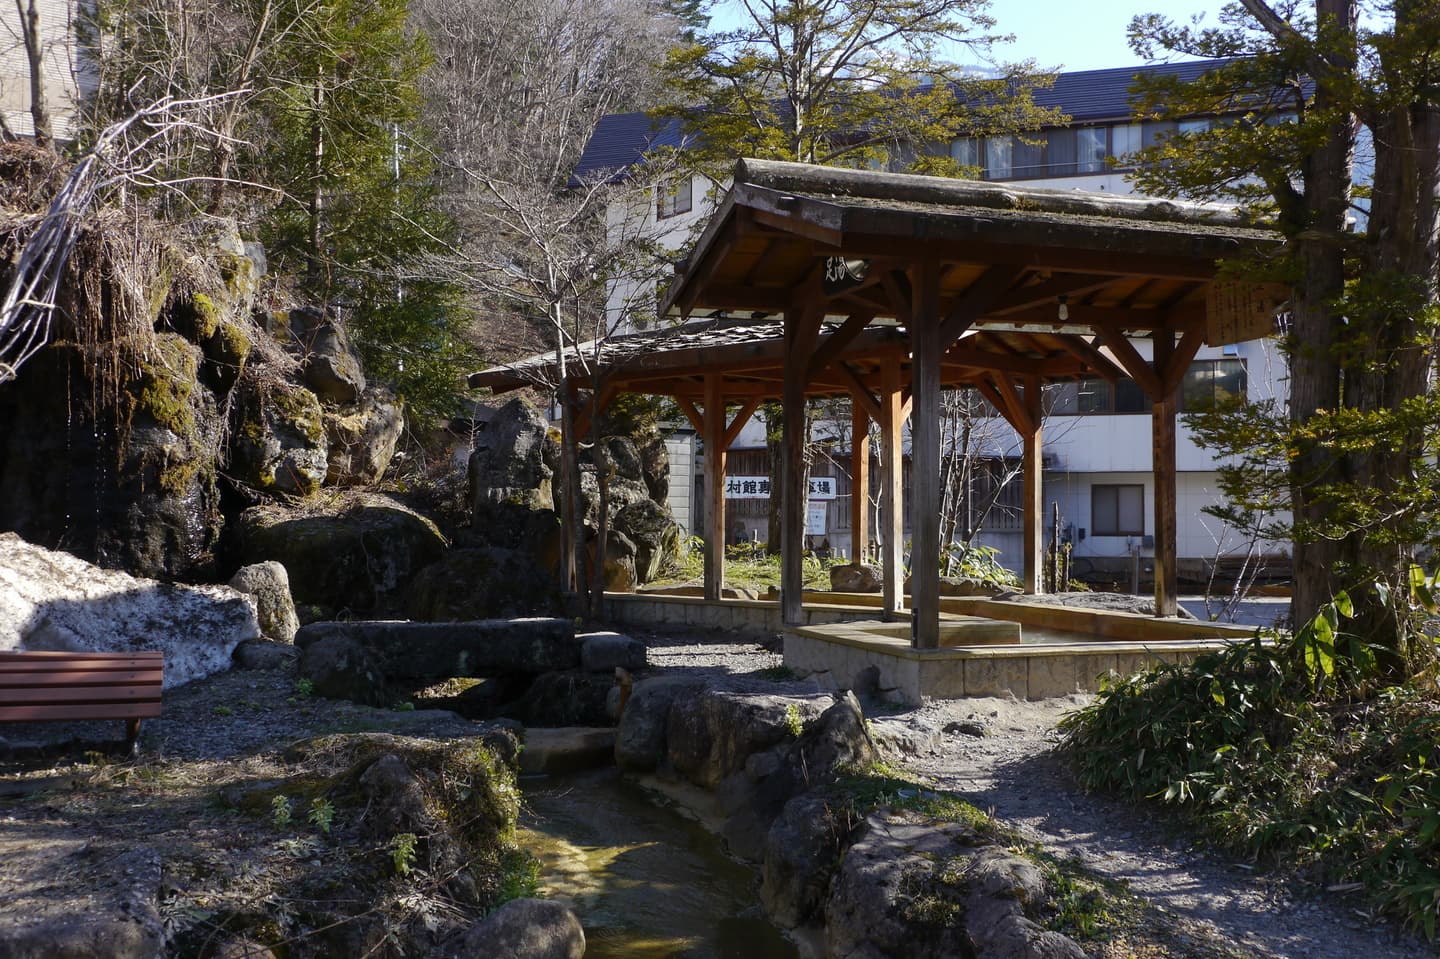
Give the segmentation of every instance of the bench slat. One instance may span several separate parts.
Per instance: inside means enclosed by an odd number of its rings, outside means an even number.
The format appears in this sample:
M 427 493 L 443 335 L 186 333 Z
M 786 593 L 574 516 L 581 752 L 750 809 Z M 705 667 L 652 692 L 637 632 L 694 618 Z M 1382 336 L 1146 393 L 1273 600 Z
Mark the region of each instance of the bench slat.
M 98 660 L 80 659 L 68 661 L 47 660 L 36 662 L 0 661 L 0 673 L 11 673 L 20 674 L 34 672 L 52 672 L 72 670 L 107 671 L 116 671 L 136 669 L 162 669 L 162 664 L 157 660 L 145 658 L 130 658 L 128 659 Z
M 90 659 L 133 658 L 163 658 L 163 652 L 156 650 L 139 650 L 127 652 L 74 651 L 10 651 L 0 651 L 0 660 L 14 660 L 65 659 L 69 658 Z
M 158 669 L 121 671 L 65 671 L 31 672 L 8 674 L 0 670 L 0 689 L 79 686 L 148 685 L 159 686 L 163 684 L 163 671 Z
M 0 706 L 24 704 L 100 703 L 109 702 L 151 701 L 159 702 L 161 698 L 161 688 L 154 684 L 92 687 L 26 688 L 0 689 Z
M 118 703 L 94 705 L 45 705 L 33 704 L 14 706 L 0 705 L 0 721 L 44 721 L 65 720 L 158 718 L 161 714 L 161 703 Z

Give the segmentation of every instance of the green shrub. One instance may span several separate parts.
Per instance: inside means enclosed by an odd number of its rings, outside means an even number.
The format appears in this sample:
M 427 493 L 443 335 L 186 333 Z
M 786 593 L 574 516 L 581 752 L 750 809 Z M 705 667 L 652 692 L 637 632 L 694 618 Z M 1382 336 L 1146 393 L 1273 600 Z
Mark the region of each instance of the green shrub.
M 1063 720 L 1064 749 L 1085 786 L 1169 803 L 1188 816 L 1213 840 L 1263 861 L 1311 871 L 1333 882 L 1360 882 L 1369 900 L 1434 938 L 1440 895 L 1440 708 L 1433 677 L 1379 690 L 1330 682 L 1314 657 L 1315 638 L 1308 626 L 1293 639 L 1266 645 L 1259 639 L 1203 656 L 1188 665 L 1166 665 L 1111 683 L 1091 704 Z

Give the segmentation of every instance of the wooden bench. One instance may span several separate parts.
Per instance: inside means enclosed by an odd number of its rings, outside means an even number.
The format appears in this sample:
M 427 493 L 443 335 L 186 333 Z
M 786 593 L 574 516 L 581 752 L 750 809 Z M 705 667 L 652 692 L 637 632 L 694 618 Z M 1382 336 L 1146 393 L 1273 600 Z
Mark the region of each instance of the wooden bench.
M 119 719 L 126 720 L 126 742 L 129 749 L 136 745 L 142 719 L 160 717 L 163 676 L 163 653 L 156 651 L 128 653 L 70 652 L 36 652 L 0 652 L 0 721 L 65 721 Z

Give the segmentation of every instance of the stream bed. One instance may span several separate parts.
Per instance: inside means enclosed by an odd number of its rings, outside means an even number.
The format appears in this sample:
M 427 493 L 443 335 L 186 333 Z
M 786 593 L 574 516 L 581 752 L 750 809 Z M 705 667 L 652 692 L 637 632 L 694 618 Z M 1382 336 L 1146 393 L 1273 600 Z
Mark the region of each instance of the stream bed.
M 541 895 L 570 904 L 582 922 L 587 938 L 586 959 L 795 959 L 798 950 L 764 916 L 758 901 L 758 872 L 726 856 L 719 840 L 698 824 L 610 769 L 598 772 L 522 779 L 526 807 L 517 841 L 541 861 Z

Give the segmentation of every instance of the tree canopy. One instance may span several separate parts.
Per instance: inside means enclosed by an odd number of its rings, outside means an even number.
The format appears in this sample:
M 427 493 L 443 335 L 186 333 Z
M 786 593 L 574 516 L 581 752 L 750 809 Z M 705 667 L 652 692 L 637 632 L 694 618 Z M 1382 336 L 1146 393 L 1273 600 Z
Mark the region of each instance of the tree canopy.
M 998 38 L 989 33 L 994 21 L 985 14 L 986 0 L 745 0 L 740 25 L 733 30 L 697 31 L 695 42 L 677 47 L 666 63 L 670 100 L 657 111 L 660 116 L 681 119 L 697 135 L 688 153 L 699 166 L 717 174 L 738 156 L 851 166 L 879 163 L 931 173 L 956 174 L 968 171 L 950 156 L 949 145 L 956 137 L 1024 132 L 1065 119 L 1058 111 L 1037 107 L 1031 92 L 1051 79 L 1028 63 L 982 70 L 953 63 L 945 54 L 959 50 L 979 61 L 988 60 Z
M 1440 534 L 1440 479 L 1434 456 L 1440 410 L 1430 389 L 1437 342 L 1437 273 L 1440 263 L 1440 5 L 1412 0 L 1372 7 L 1350 0 L 1275 4 L 1248 0 L 1228 7 L 1217 25 L 1181 24 L 1157 14 L 1135 18 L 1130 29 L 1135 50 L 1155 57 L 1171 52 L 1232 59 L 1191 84 L 1157 76 L 1139 88 L 1146 114 L 1175 121 L 1221 115 L 1220 123 L 1181 124 L 1148 153 L 1137 182 L 1146 191 L 1240 201 L 1276 224 L 1288 240 L 1281 260 L 1248 266 L 1292 289 L 1285 340 L 1290 368 L 1289 409 L 1240 409 L 1206 430 L 1223 451 L 1238 455 L 1228 483 L 1241 513 L 1288 507 L 1291 519 L 1278 530 L 1293 537 L 1296 623 L 1335 609 L 1330 600 L 1340 594 L 1354 618 L 1343 639 L 1332 623 L 1317 634 L 1312 663 L 1332 669 L 1338 660 L 1366 673 L 1377 667 L 1392 674 L 1415 668 L 1433 655 L 1419 634 L 1416 564 Z

